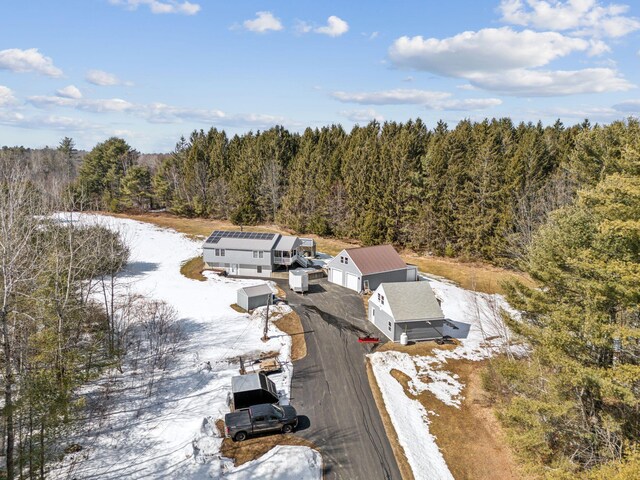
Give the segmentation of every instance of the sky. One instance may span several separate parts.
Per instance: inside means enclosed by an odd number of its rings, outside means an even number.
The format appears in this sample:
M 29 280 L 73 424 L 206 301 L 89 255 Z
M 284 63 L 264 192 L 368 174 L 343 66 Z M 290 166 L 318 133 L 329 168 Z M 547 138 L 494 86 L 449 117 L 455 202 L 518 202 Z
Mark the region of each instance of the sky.
M 606 123 L 640 114 L 640 0 L 621 0 L 620 4 L 594 0 L 410 0 L 326 1 L 112 0 L 3 0 L 0 12 L 0 145 L 56 146 L 65 135 L 73 138 L 78 148 L 88 149 L 114 135 L 124 138 L 131 146 L 144 153 L 171 151 L 181 136 L 187 137 L 195 129 L 219 128 L 231 134 L 263 130 L 279 124 L 293 131 L 339 123 L 347 128 L 373 120 L 402 122 L 419 117 L 431 128 L 441 119 L 453 126 L 462 119 L 511 117 L 514 121 L 575 124 L 587 118 L 593 123 Z

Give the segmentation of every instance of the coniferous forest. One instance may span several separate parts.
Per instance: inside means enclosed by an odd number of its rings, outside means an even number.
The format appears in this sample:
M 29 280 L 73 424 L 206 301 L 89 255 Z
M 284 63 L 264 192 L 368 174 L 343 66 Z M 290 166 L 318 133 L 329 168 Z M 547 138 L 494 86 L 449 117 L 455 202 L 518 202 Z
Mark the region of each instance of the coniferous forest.
M 526 358 L 506 357 L 491 361 L 483 380 L 515 450 L 539 478 L 636 478 L 639 474 L 640 404 L 640 123 L 635 118 L 602 126 L 584 122 L 575 126 L 514 123 L 506 118 L 478 122 L 462 121 L 452 128 L 441 122 L 431 128 L 421 121 L 372 123 L 345 131 L 339 124 L 295 133 L 281 127 L 231 136 L 217 129 L 195 131 L 187 138 L 181 138 L 172 153 L 146 161 L 122 139 L 110 138 L 80 157 L 69 138 L 42 159 L 23 149 L 2 149 L 3 166 L 12 158 L 22 158 L 31 176 L 27 197 L 40 201 L 54 194 L 67 208 L 133 212 L 163 209 L 180 216 L 227 219 L 239 225 L 276 224 L 296 232 L 355 239 L 366 245 L 389 243 L 421 253 L 470 260 L 478 260 L 528 273 L 537 286 L 514 283 L 506 286 L 511 305 L 523 313 L 516 318 L 504 316 L 510 328 L 530 345 Z M 61 283 L 61 271 L 73 271 L 78 284 L 97 273 L 112 275 L 126 256 L 124 249 L 106 235 L 103 245 L 115 245 L 112 265 L 91 264 L 76 268 L 69 253 L 84 249 L 84 232 L 71 235 L 60 225 L 37 231 L 30 222 L 34 208 L 30 200 L 22 206 L 22 222 L 34 231 L 29 249 L 48 241 L 55 248 L 39 262 L 41 273 L 12 283 L 14 291 L 3 290 L 7 299 L 20 299 L 33 322 L 15 333 L 14 348 L 43 352 L 25 364 L 10 363 L 16 356 L 4 350 L 5 379 L 20 385 L 20 403 L 5 412 L 5 429 L 20 419 L 20 448 L 42 449 L 42 456 L 32 459 L 34 471 L 45 461 L 45 430 L 61 429 L 73 386 L 93 374 L 78 367 L 111 332 L 107 317 L 102 327 L 79 314 L 84 301 L 75 284 Z M 75 335 L 94 340 L 62 357 L 58 343 Z M 2 200 L 7 205 L 22 205 L 10 188 L 11 177 L 4 173 Z M 57 394 L 53 407 L 37 394 L 40 383 Z M 46 363 L 55 365 L 54 376 L 44 375 L 37 366 Z M 16 316 L 7 309 L 0 311 L 3 326 Z M 113 353 L 113 343 L 103 343 L 102 358 Z M 29 290 L 34 300 L 19 293 Z M 38 318 L 46 328 L 38 331 Z M 64 415 L 52 415 L 57 407 Z

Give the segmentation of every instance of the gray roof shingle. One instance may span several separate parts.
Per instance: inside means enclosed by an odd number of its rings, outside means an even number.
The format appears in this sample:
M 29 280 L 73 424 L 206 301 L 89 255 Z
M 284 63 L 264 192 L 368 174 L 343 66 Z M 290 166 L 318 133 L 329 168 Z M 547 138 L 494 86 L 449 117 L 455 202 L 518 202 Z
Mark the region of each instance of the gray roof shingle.
M 379 286 L 383 289 L 388 304 L 396 321 L 429 320 L 444 319 L 444 315 L 437 299 L 427 280 L 414 282 L 383 283 Z

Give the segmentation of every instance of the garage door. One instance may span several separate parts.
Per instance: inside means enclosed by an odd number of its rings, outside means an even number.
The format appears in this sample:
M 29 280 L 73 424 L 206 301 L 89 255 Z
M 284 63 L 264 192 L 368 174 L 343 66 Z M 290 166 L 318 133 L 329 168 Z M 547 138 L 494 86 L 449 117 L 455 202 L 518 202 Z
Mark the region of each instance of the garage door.
M 341 270 L 331 269 L 331 274 L 332 274 L 331 278 L 331 282 L 340 285 L 342 285 L 343 279 L 343 273 Z
M 346 287 L 348 288 L 359 292 L 360 291 L 359 280 L 357 276 L 349 273 L 347 273 L 346 276 Z
M 441 338 L 443 333 L 443 321 L 433 321 L 397 323 L 400 332 L 406 331 L 409 340 L 414 341 Z

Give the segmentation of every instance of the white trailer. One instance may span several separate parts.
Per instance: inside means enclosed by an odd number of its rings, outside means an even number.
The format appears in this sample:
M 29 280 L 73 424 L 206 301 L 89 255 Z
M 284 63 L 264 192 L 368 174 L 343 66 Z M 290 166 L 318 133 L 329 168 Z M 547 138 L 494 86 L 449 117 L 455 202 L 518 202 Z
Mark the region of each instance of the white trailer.
M 290 289 L 298 293 L 303 293 L 308 291 L 308 285 L 309 277 L 308 272 L 302 269 L 289 270 L 289 285 Z

